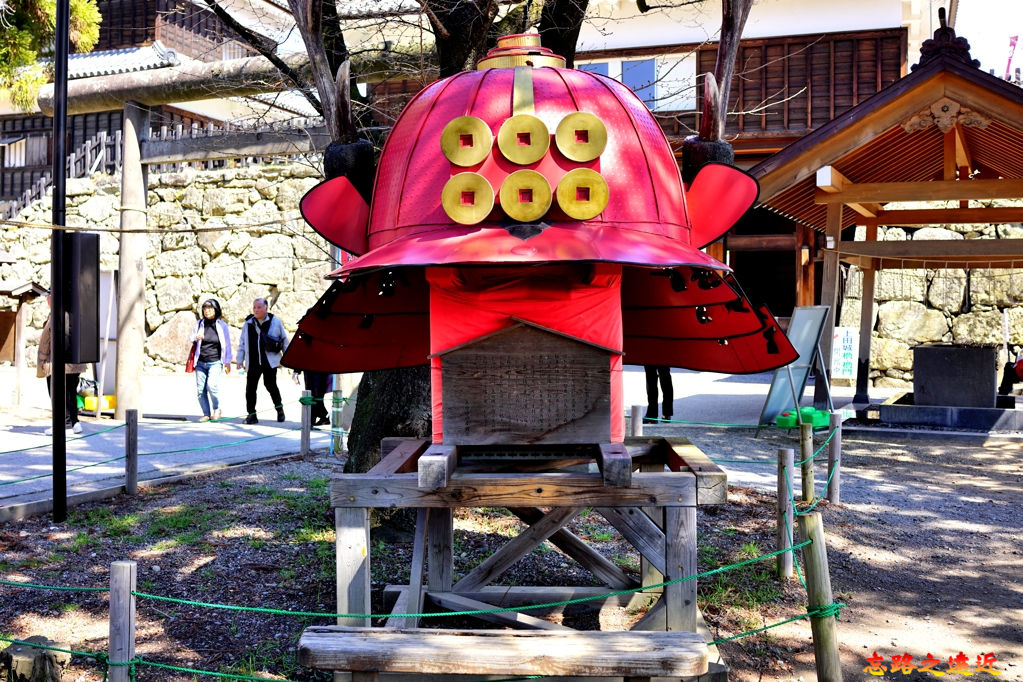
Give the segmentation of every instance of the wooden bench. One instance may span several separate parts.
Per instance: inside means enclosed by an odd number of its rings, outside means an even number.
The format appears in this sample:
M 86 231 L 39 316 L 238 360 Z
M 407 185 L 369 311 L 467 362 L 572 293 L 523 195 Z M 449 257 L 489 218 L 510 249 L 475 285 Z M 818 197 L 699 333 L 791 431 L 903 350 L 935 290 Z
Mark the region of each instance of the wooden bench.
M 299 640 L 299 661 L 302 665 L 319 669 L 352 672 L 352 682 L 376 682 L 379 673 L 414 673 L 417 677 L 425 675 L 499 675 L 503 677 L 533 675 L 556 677 L 617 677 L 636 682 L 646 681 L 653 677 L 682 677 L 703 675 L 708 669 L 708 649 L 703 637 L 692 632 L 620 631 L 520 631 L 498 630 L 398 629 L 333 626 L 307 627 Z

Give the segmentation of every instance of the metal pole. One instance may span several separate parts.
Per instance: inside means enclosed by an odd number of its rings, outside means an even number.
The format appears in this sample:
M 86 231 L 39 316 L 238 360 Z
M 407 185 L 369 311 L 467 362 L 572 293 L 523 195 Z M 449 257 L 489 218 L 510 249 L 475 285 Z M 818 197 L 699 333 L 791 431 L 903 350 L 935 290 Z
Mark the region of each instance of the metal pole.
M 136 495 L 138 490 L 138 411 L 134 409 L 127 409 L 125 415 L 126 419 L 125 426 L 125 483 L 126 493 L 131 496 Z
M 313 396 L 311 390 L 303 390 L 302 395 L 303 400 L 301 407 L 301 427 L 300 450 L 302 455 L 308 455 L 311 449 L 312 407 L 307 401 Z
M 828 457 L 828 472 L 830 479 L 827 492 L 827 498 L 831 504 L 840 504 L 841 447 L 842 433 L 842 415 L 838 412 L 832 412 L 830 416 L 830 428 L 833 433 L 829 444 Z
M 66 483 L 66 453 L 65 430 L 67 385 L 65 367 L 67 359 L 64 288 L 65 277 L 64 232 L 59 228 L 65 225 L 66 169 L 67 64 L 69 45 L 69 30 L 70 0 L 56 0 L 55 33 L 54 84 L 55 92 L 53 122 L 53 176 L 51 252 L 51 293 L 52 297 L 51 318 L 51 389 L 53 444 L 52 448 L 53 508 L 53 522 L 64 522 L 67 514 Z

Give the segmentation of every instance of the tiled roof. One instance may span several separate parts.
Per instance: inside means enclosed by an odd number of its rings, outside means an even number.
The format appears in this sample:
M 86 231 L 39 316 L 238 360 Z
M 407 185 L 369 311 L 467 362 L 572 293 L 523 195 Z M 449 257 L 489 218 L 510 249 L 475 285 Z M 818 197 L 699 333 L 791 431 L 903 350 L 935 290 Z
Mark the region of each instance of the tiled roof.
M 68 66 L 68 80 L 98 76 L 134 72 L 179 65 L 180 60 L 176 52 L 166 47 L 158 40 L 147 46 L 69 55 Z

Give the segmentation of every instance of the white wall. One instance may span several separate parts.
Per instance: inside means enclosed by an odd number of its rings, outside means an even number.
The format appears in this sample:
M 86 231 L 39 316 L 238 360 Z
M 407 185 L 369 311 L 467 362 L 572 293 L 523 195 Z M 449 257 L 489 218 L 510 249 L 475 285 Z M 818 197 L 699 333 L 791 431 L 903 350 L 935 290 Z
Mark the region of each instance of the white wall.
M 642 15 L 638 10 L 634 0 L 597 0 L 591 4 L 588 19 L 581 32 L 578 47 L 579 51 L 701 42 L 707 40 L 716 40 L 721 21 L 720 1 L 710 0 L 691 6 L 652 10 Z M 742 37 L 751 38 L 898 27 L 903 25 L 903 0 L 755 0 Z M 666 0 L 650 0 L 650 4 L 667 4 Z

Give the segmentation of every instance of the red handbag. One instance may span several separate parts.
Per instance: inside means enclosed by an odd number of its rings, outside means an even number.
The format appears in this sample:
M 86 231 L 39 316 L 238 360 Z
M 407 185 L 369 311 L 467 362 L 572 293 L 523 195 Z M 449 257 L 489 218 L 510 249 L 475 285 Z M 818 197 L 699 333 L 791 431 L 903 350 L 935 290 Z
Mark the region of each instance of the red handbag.
M 197 341 L 193 341 L 190 347 L 188 355 L 185 366 L 185 373 L 193 373 L 195 370 L 195 359 L 196 347 Z

